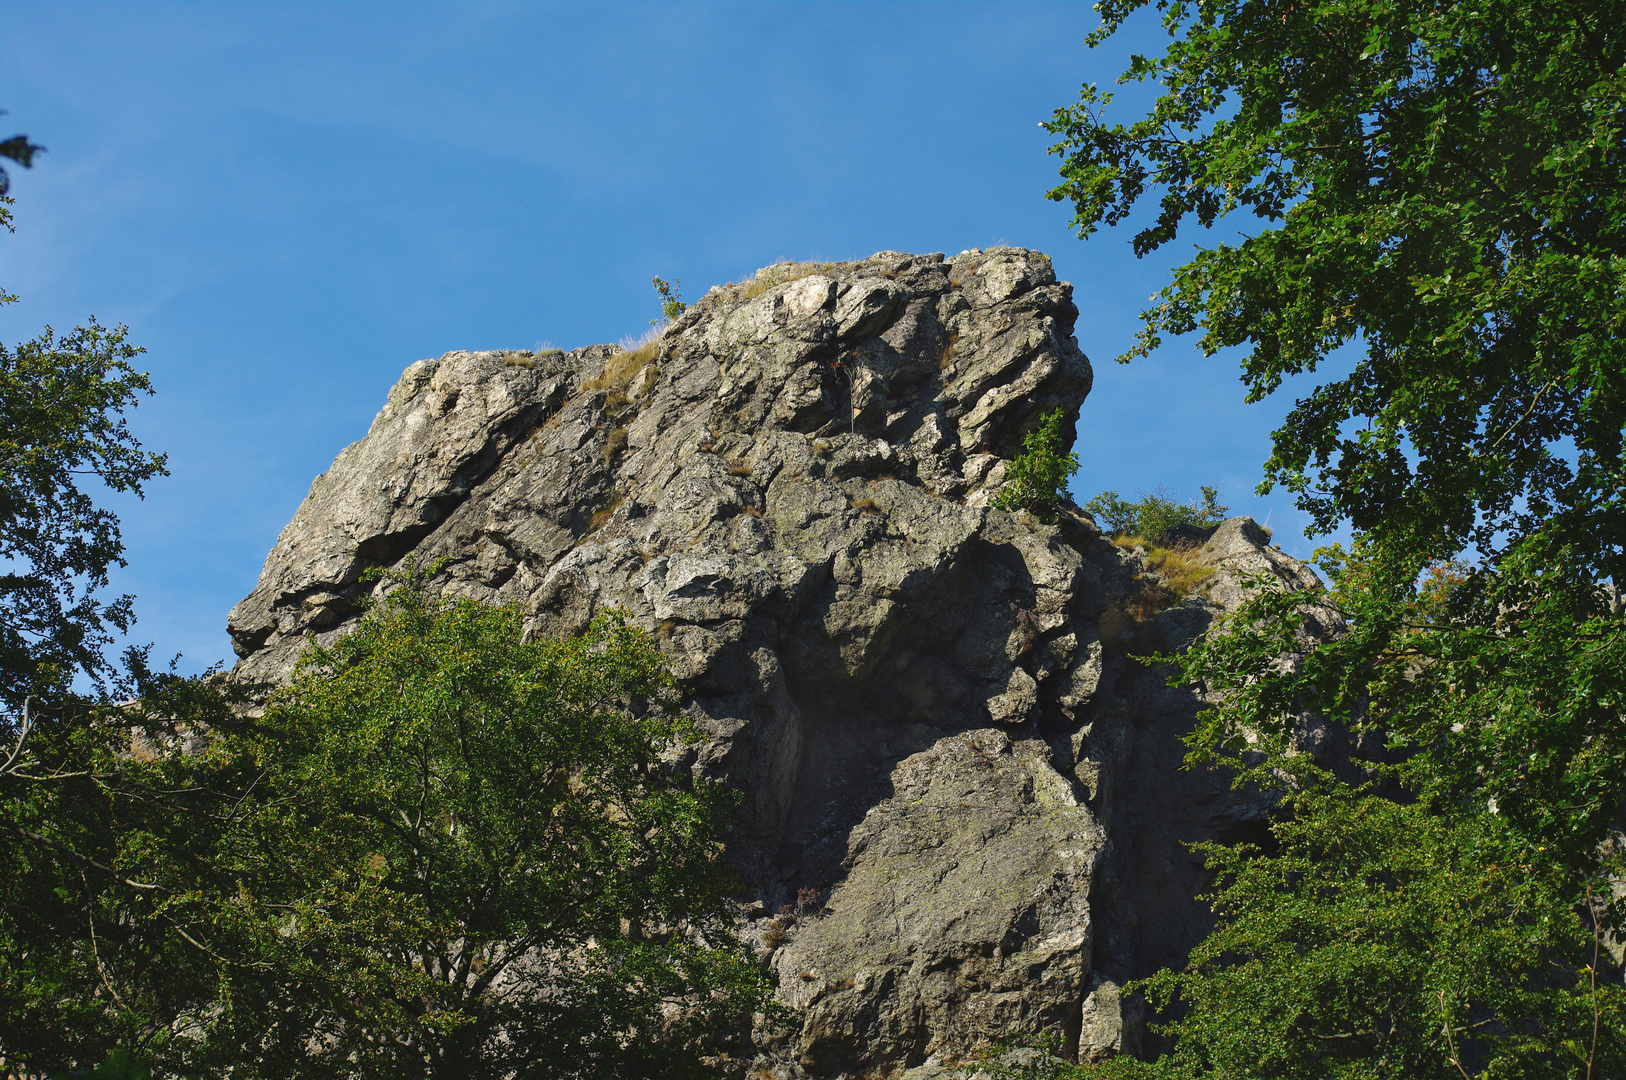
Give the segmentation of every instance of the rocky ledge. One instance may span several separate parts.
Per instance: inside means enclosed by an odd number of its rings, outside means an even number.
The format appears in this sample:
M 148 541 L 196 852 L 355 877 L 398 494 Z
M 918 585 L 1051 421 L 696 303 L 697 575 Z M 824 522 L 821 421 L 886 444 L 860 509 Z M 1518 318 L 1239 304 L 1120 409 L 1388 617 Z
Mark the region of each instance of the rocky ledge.
M 363 571 L 407 559 L 445 560 L 448 592 L 522 607 L 535 634 L 575 633 L 603 608 L 624 608 L 662 643 L 704 739 L 688 763 L 745 791 L 732 853 L 758 892 L 742 908 L 793 1020 L 760 1033 L 755 1071 L 782 1078 L 935 1075 L 1000 1038 L 1049 1029 L 1070 1058 L 1137 1050 L 1142 1033 L 1118 985 L 1180 957 L 1205 930 L 1201 864 L 1186 843 L 1258 829 L 1269 807 L 1216 777 L 1180 772 L 1181 741 L 1200 702 L 1134 656 L 1183 646 L 1241 597 L 1242 574 L 1268 572 L 1294 588 L 1314 580 L 1247 518 L 1194 538 L 1191 557 L 1213 572 L 1193 594 L 1173 598 L 1136 549 L 1117 546 L 1074 508 L 1052 524 L 990 505 L 1023 438 L 1053 408 L 1075 417 L 1092 384 L 1091 366 L 1075 341 L 1071 291 L 1040 252 L 998 247 L 951 257 L 891 253 L 843 264 L 782 264 L 710 292 L 642 348 L 454 353 L 408 366 L 364 438 L 342 451 L 278 539 L 255 589 L 228 617 L 244 676 L 285 679 L 308 633 L 331 639 L 356 617 Z

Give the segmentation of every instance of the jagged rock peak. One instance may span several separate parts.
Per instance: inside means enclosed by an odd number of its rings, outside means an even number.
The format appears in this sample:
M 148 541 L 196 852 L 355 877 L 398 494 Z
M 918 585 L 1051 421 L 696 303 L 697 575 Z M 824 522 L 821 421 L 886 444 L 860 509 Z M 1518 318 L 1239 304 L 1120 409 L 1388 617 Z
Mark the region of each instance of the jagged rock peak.
M 1259 821 L 1270 800 L 1230 793 L 1226 781 L 1180 775 L 1180 740 L 1200 702 L 1133 660 L 1133 653 L 1181 647 L 1241 598 L 1239 573 L 1270 572 L 1292 589 L 1314 581 L 1247 518 L 1228 521 L 1187 554 L 1213 575 L 1190 595 L 1175 598 L 1137 551 L 1117 547 L 1074 509 L 1052 524 L 991 506 L 1010 458 L 1048 410 L 1075 415 L 1091 387 L 1091 367 L 1075 341 L 1071 290 L 1039 252 L 1002 247 L 945 257 L 886 252 L 853 263 L 773 265 L 742 283 L 714 289 L 644 345 L 540 352 L 455 352 L 407 367 L 366 436 L 340 453 L 278 539 L 255 590 L 228 617 L 244 676 L 283 680 L 309 632 L 330 640 L 355 618 L 363 571 L 410 557 L 447 563 L 437 580 L 449 593 L 520 606 L 532 633 L 574 633 L 605 607 L 622 608 L 657 637 L 703 740 L 681 763 L 735 784 L 745 794 L 731 853 L 756 888 L 741 917 L 779 978 L 790 1021 L 756 1034 L 759 1058 L 729 1065 L 786 1080 L 899 1073 L 953 1064 L 1000 1038 L 1049 1028 L 1073 1057 L 1134 1050 L 1138 1027 L 1117 986 L 1179 956 L 1201 934 L 1203 871 L 1184 845 Z
M 454 352 L 408 366 L 367 433 L 320 476 L 268 558 L 258 586 L 227 618 L 234 645 L 252 675 L 281 678 L 307 631 L 326 632 L 353 616 L 360 575 L 369 567 L 392 564 L 432 536 L 469 539 L 467 550 L 448 545 L 455 576 L 491 599 L 519 599 L 530 592 L 529 576 L 591 536 L 598 542 L 636 532 L 655 547 L 704 546 L 690 519 L 655 532 L 630 526 L 682 478 L 690 488 L 723 473 L 717 495 L 737 513 L 760 509 L 766 484 L 788 456 L 832 476 L 895 476 L 935 496 L 975 503 L 1002 479 L 1002 467 L 1043 412 L 1060 407 L 1074 414 L 1091 385 L 1091 367 L 1071 336 L 1076 310 L 1045 255 L 1014 247 L 943 256 L 884 253 L 854 263 L 771 265 L 743 283 L 715 288 L 647 344 L 629 351 L 601 344 L 566 352 Z M 526 518 L 514 531 L 478 518 L 482 510 Z

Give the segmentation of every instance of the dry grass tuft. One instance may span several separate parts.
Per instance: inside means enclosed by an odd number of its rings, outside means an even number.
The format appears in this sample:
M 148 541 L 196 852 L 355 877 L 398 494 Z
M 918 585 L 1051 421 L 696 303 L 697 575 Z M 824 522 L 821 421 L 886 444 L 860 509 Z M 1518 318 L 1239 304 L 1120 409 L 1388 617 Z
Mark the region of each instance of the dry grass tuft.
M 1152 547 L 1145 563 L 1149 569 L 1157 573 L 1163 585 L 1180 597 L 1188 596 L 1214 575 L 1214 568 L 1200 563 L 1197 559 L 1195 545 L 1185 544 L 1166 547 Z
M 625 450 L 628 442 L 628 427 L 616 427 L 607 436 L 603 454 L 606 465 L 611 464 L 619 454 Z
M 735 301 L 752 299 L 779 285 L 817 274 L 852 268 L 852 263 L 811 262 L 801 263 L 783 261 L 761 269 L 751 278 L 738 282 L 729 283 L 722 288 L 722 295 L 725 300 Z
M 727 471 L 728 475 L 742 477 L 751 475 L 753 470 L 749 462 L 742 458 L 733 458 L 728 461 L 727 466 Z
M 862 498 L 851 501 L 850 506 L 861 513 L 866 514 L 880 514 L 881 510 L 873 499 L 867 498 Z
M 609 358 L 600 374 L 583 385 L 586 391 L 603 391 L 605 395 L 605 409 L 612 418 L 620 418 L 635 406 L 628 394 L 628 388 L 641 373 L 655 365 L 659 349 L 659 340 L 648 340 L 633 350 L 616 353 Z M 652 389 L 656 380 L 652 377 L 645 380 L 639 396 L 646 396 Z
M 502 355 L 504 367 L 519 367 L 528 369 L 533 366 L 533 357 L 531 353 L 523 351 L 504 351 Z
M 957 353 L 957 343 L 960 335 L 954 331 L 950 331 L 946 338 L 943 346 L 940 350 L 937 357 L 939 371 L 945 371 L 952 366 Z
M 658 350 L 658 342 L 650 341 L 631 351 L 622 351 L 611 356 L 598 376 L 586 383 L 583 388 L 590 391 L 604 390 L 623 393 L 635 376 L 655 360 Z
M 595 532 L 604 527 L 611 519 L 624 500 L 618 497 L 613 500 L 609 506 L 594 513 L 589 521 L 588 529 L 589 533 Z
M 656 322 L 644 331 L 626 335 L 617 342 L 617 347 L 624 352 L 635 352 L 644 347 L 659 340 L 666 330 L 667 322 Z
M 1136 619 L 1149 619 L 1195 592 L 1214 574 L 1214 569 L 1198 561 L 1196 544 L 1178 543 L 1167 546 L 1158 545 L 1140 536 L 1120 534 L 1113 537 L 1113 544 L 1128 549 L 1140 548 L 1145 549 L 1144 566 L 1147 573 L 1136 577 L 1133 590 L 1125 599 L 1126 613 Z

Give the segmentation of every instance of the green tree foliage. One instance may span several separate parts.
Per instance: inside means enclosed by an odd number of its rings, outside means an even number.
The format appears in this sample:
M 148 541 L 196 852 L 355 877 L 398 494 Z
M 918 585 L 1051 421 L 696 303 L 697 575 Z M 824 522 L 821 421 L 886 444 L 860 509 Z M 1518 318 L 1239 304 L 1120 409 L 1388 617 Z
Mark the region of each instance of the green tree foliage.
M 314 1029 L 334 1032 L 312 1075 L 497 1077 L 519 1068 L 550 1077 L 681 1075 L 712 1021 L 738 1018 L 755 988 L 754 966 L 731 946 L 723 899 L 739 887 L 720 854 L 731 799 L 724 790 L 662 765 L 660 753 L 688 730 L 673 706 L 670 677 L 652 640 L 614 615 L 601 616 L 581 638 L 525 642 L 519 610 L 437 599 L 409 580 L 336 647 L 311 650 L 291 688 L 277 696 L 256 749 L 269 791 L 281 795 L 254 824 L 255 846 L 278 869 L 267 883 L 289 902 L 292 931 L 278 945 L 281 970 L 324 989 L 288 1014 L 279 994 L 264 993 L 243 1027 L 291 1049 Z M 691 998 L 699 1007 L 688 1025 L 664 1017 L 661 1006 Z M 357 1069 L 344 1066 L 353 1053 L 367 1061 Z
M 1067 482 L 1081 468 L 1077 454 L 1066 450 L 1069 443 L 1063 431 L 1064 416 L 1061 409 L 1043 415 L 1038 427 L 1024 436 L 1023 451 L 1008 466 L 1005 486 L 994 502 L 997 507 L 1007 510 L 1026 509 L 1048 522 L 1053 520 L 1066 493 Z
M 129 629 L 132 601 L 96 598 L 123 553 L 117 519 L 82 488 L 86 477 L 137 496 L 165 459 L 142 452 L 123 419 L 150 382 L 129 364 L 141 351 L 92 321 L 88 327 L 0 351 L 0 701 L 10 710 L 0 737 L 0 1070 L 10 1075 L 142 1076 L 149 1061 L 163 1074 L 269 1077 L 699 1076 L 701 1055 L 724 1051 L 763 1001 L 763 973 L 730 933 L 725 897 L 737 884 L 720 855 L 730 794 L 669 765 L 662 755 L 688 732 L 658 652 L 646 636 L 607 614 L 577 640 L 526 641 L 518 611 L 434 598 L 410 573 L 349 637 L 305 656 L 293 684 L 251 711 L 264 689 L 150 671 L 145 651 L 128 652 L 122 674 L 103 655 L 113 630 Z M 21 137 L 0 144 L 0 156 L 27 166 L 38 148 Z
M 75 1069 L 70 1072 L 53 1077 L 52 1080 L 150 1080 L 152 1070 L 123 1050 L 114 1050 L 103 1063 L 90 1068 Z
M 762 1003 L 763 973 L 730 934 L 725 896 L 739 886 L 721 855 L 730 794 L 666 764 L 661 754 L 687 731 L 658 651 L 647 635 L 606 614 L 578 639 L 526 641 L 518 610 L 436 598 L 415 578 L 404 580 L 344 639 L 307 652 L 292 683 L 254 721 L 232 714 L 196 680 L 161 680 L 138 717 L 150 731 L 210 732 L 187 751 L 164 743 L 132 760 L 112 718 L 98 738 L 77 724 L 57 762 L 58 785 L 38 784 L 3 804 L 13 823 L 43 836 L 39 859 L 6 868 L 14 896 L 56 897 L 47 914 L 6 907 L 7 954 L 28 959 L 0 975 L 0 1053 L 47 1070 L 99 1060 L 120 1043 L 172 1070 L 251 1077 L 701 1076 L 700 1056 L 726 1048 Z M 76 761 L 97 790 L 65 794 Z
M 1109 532 L 1124 536 L 1137 536 L 1155 542 L 1176 529 L 1186 527 L 1201 529 L 1210 528 L 1224 520 L 1230 507 L 1218 504 L 1216 487 L 1200 486 L 1201 499 L 1188 503 L 1182 503 L 1160 488 L 1133 502 L 1122 499 L 1116 490 L 1106 491 L 1087 502 L 1082 509 L 1091 514 Z
M 1157 347 L 1163 335 L 1198 332 L 1205 353 L 1241 346 L 1248 400 L 1259 400 L 1342 349 L 1351 369 L 1302 395 L 1275 436 L 1264 485 L 1286 484 L 1319 531 L 1351 525 L 1356 547 L 1324 554 L 1330 592 L 1263 595 L 1181 662 L 1181 678 L 1225 695 L 1192 736 L 1193 763 L 1225 764 L 1286 797 L 1274 854 L 1218 853 L 1220 929 L 1183 974 L 1160 976 L 1153 988 L 1178 995 L 1185 1016 L 1171 1028 L 1176 1048 L 1151 1074 L 1253 1076 L 1608 1076 L 1621 1071 L 1619 970 L 1593 948 L 1593 922 L 1618 939 L 1626 919 L 1606 880 L 1622 872 L 1619 843 L 1609 839 L 1626 799 L 1626 627 L 1618 592 L 1626 566 L 1626 288 L 1626 8 L 1618 0 L 1431 4 L 1410 0 L 1176 0 L 1156 4 L 1171 42 L 1162 55 L 1133 58 L 1123 79 L 1156 84 L 1150 113 L 1126 125 L 1105 118 L 1112 95 L 1093 86 L 1051 121 L 1064 178 L 1051 197 L 1072 202 L 1081 236 L 1122 220 L 1152 190 L 1158 212 L 1133 238 L 1139 254 L 1240 210 L 1258 216 L 1253 236 L 1201 248 L 1155 299 L 1130 358 Z M 1294 738 L 1308 717 L 1353 732 L 1359 753 L 1339 778 L 1309 772 Z M 1097 46 L 1147 3 L 1103 0 Z M 1350 632 L 1313 644 L 1300 633 L 1333 608 Z
M 1409 536 L 1430 551 L 1472 540 L 1494 547 L 1501 532 L 1558 516 L 1585 555 L 1617 573 L 1626 522 L 1618 491 L 1621 432 L 1626 416 L 1626 308 L 1619 293 L 1626 203 L 1626 80 L 1621 73 L 1623 9 L 1619 2 L 1506 0 L 1474 5 L 1348 0 L 1286 6 L 1265 0 L 1158 3 L 1173 41 L 1163 57 L 1136 57 L 1124 79 L 1155 82 L 1161 91 L 1149 115 L 1125 127 L 1105 121 L 1112 95 L 1092 86 L 1050 122 L 1065 179 L 1050 195 L 1073 203 L 1081 236 L 1124 219 L 1150 185 L 1163 191 L 1157 216 L 1133 238 L 1140 254 L 1172 240 L 1182 222 L 1208 225 L 1225 213 L 1247 209 L 1265 223 L 1254 237 L 1201 249 L 1158 296 L 1131 357 L 1157 346 L 1163 334 L 1200 331 L 1204 351 L 1244 346 L 1243 381 L 1255 401 L 1351 341 L 1364 351 L 1349 375 L 1306 394 L 1277 433 L 1268 475 L 1300 493 L 1320 530 L 1340 524 Z M 1097 45 L 1146 1 L 1104 0 Z M 1551 452 L 1562 442 L 1576 447 L 1570 461 Z
M 104 654 L 114 631 L 127 631 L 133 618 L 128 595 L 106 603 L 97 596 L 124 552 L 117 519 L 82 486 L 91 477 L 110 490 L 141 495 L 144 481 L 164 472 L 164 458 L 142 452 L 123 414 L 151 389 L 148 377 L 129 364 L 142 351 L 126 342 L 124 326 L 106 330 L 94 321 L 59 339 L 49 327 L 36 341 L 0 349 L 0 769 L 0 1068 L 11 1072 L 24 1045 L 43 1063 L 69 1063 L 59 1051 L 83 1031 L 95 1030 L 104 1007 L 79 1008 L 88 997 L 116 1000 L 110 981 L 81 977 L 101 968 L 102 932 L 140 936 L 101 896 L 112 890 L 127 898 L 149 894 L 154 887 L 108 865 L 110 830 L 130 804 L 118 805 L 114 790 L 140 804 L 156 792 L 121 785 L 122 761 L 130 757 L 130 731 L 91 706 L 85 690 L 106 697 L 115 667 Z M 41 148 L 20 134 L 0 142 L 0 157 L 28 168 Z M 137 651 L 115 689 L 125 692 L 147 678 L 145 655 Z M 0 167 L 0 225 L 13 229 L 8 174 Z M 0 289 L 0 305 L 17 299 Z
M 107 585 L 109 567 L 125 565 L 118 519 L 80 486 L 91 476 L 111 491 L 142 495 L 144 481 L 165 473 L 163 456 L 144 453 L 127 426 L 123 413 L 152 391 L 149 378 L 129 363 L 144 351 L 128 343 L 123 325 L 107 331 L 94 320 L 59 339 L 49 326 L 41 337 L 13 348 L 0 343 L 0 704 L 15 716 L 29 694 L 62 700 L 79 674 L 97 683 L 111 670 L 104 652 L 114 631 L 127 631 L 133 619 L 130 596 L 104 603 L 95 594 Z M 0 156 L 28 168 L 42 148 L 20 134 L 0 142 Z M 0 167 L 0 225 L 13 229 L 8 174 Z M 17 299 L 0 288 L 0 305 Z
M 125 565 L 119 521 L 82 486 L 92 476 L 108 490 L 142 495 L 145 481 L 165 473 L 165 457 L 145 452 L 127 426 L 124 412 L 151 390 L 149 376 L 129 364 L 143 350 L 128 344 L 124 326 L 107 331 L 94 321 L 59 339 L 49 327 L 41 337 L 13 348 L 0 343 L 0 558 L 6 565 L 0 576 L 0 701 L 15 711 L 29 693 L 63 701 L 77 674 L 99 682 L 110 670 L 105 652 L 114 631 L 127 632 L 133 620 L 130 596 L 104 603 L 96 594 L 107 585 L 110 567 Z
M 1180 1000 L 1188 1011 L 1172 1055 L 1152 1065 L 1119 1062 L 1101 1072 L 1117 1077 L 1223 1076 L 1307 1080 L 1354 1077 L 1408 1080 L 1484 1075 L 1516 1077 L 1585 1076 L 1590 1061 L 1595 1076 L 1618 1075 L 1626 1010 L 1616 987 L 1603 987 L 1595 1010 L 1588 982 L 1576 989 L 1553 977 L 1552 957 L 1569 954 L 1590 955 L 1599 942 L 1573 915 L 1566 874 L 1554 861 L 1523 859 L 1503 820 L 1483 814 L 1458 818 L 1427 802 L 1399 803 L 1331 785 L 1312 785 L 1289 799 L 1293 815 L 1274 829 L 1275 852 L 1267 858 L 1247 847 L 1210 849 L 1221 883 L 1213 897 L 1220 928 L 1194 950 L 1184 971 L 1161 971 L 1146 984 L 1155 1004 Z M 1601 1035 L 1595 1051 L 1590 1037 L 1596 1021 Z
M 1360 547 L 1353 557 L 1330 553 L 1331 592 L 1285 593 L 1257 580 L 1255 594 L 1223 633 L 1179 659 L 1184 678 L 1226 693 L 1225 705 L 1204 714 L 1191 740 L 1193 765 L 1228 764 L 1245 784 L 1283 792 L 1284 804 L 1268 850 L 1207 846 L 1221 883 L 1212 896 L 1219 927 L 1193 954 L 1186 970 L 1161 972 L 1146 984 L 1156 1004 L 1179 1007 L 1173 1054 L 1149 1066 L 1123 1062 L 1104 1070 L 1110 1076 L 1373 1077 L 1497 1076 L 1568 1077 L 1615 1075 L 1626 1061 L 1626 1001 L 1606 948 L 1610 924 L 1598 850 L 1554 830 L 1542 837 L 1485 795 L 1467 732 L 1494 733 L 1498 719 L 1542 723 L 1529 701 L 1494 701 L 1486 693 L 1523 693 L 1620 678 L 1620 651 L 1576 649 L 1573 642 L 1478 644 L 1466 642 L 1451 613 L 1469 579 L 1444 566 L 1420 582 L 1409 604 L 1404 648 L 1365 681 L 1367 715 L 1350 726 L 1379 737 L 1353 778 L 1320 766 L 1281 731 L 1305 716 L 1306 691 L 1347 679 L 1367 621 L 1389 615 L 1394 599 L 1377 591 Z M 1348 635 L 1304 652 L 1302 634 L 1307 618 L 1325 619 L 1330 609 L 1353 621 Z M 1544 808 L 1554 822 L 1572 818 L 1577 807 L 1553 803 Z M 1304 665 L 1298 677 L 1280 673 L 1286 656 Z M 1411 725 L 1429 724 L 1426 738 Z
M 138 651 L 129 657 L 135 678 L 120 691 L 141 694 L 141 703 L 119 708 L 74 699 L 46 707 L 30 701 L 25 725 L 9 744 L 0 773 L 0 1057 L 8 1068 L 42 1074 L 99 1064 L 117 1047 L 146 1058 L 172 1050 L 177 1020 L 196 1016 L 234 966 L 222 967 L 217 896 L 236 889 L 229 871 L 214 864 L 240 820 L 239 797 L 255 788 L 260 772 L 250 757 L 234 750 L 236 694 L 213 681 L 152 674 Z M 212 725 L 219 737 L 199 741 L 196 734 Z

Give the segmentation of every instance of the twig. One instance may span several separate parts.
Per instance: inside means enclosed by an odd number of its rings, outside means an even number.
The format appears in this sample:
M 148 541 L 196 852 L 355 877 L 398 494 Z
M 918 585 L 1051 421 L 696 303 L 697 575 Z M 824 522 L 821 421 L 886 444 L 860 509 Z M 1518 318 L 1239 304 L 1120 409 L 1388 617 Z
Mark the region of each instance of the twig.
M 1597 974 L 1599 943 L 1599 932 L 1597 910 L 1593 903 L 1592 889 L 1590 882 L 1588 888 L 1587 903 L 1593 926 L 1594 949 L 1592 963 L 1589 970 L 1591 986 L 1590 990 L 1592 1007 L 1594 1015 L 1594 1028 L 1587 1063 L 1587 1080 L 1591 1080 L 1593 1071 L 1599 1034 L 1600 1018 L 1597 991 Z
M 32 727 L 32 721 L 30 715 L 32 696 L 28 695 L 25 699 L 21 729 L 15 745 L 8 756 L 4 764 L 0 766 L 0 778 L 12 772 L 22 754 L 24 745 Z
M 95 930 L 93 906 L 87 904 L 87 920 L 95 965 L 99 979 L 117 1004 L 122 1008 L 126 1006 L 121 997 L 111 983 L 106 973 L 99 951 L 98 937 Z M 81 879 L 85 886 L 88 894 L 90 888 L 81 869 Z
M 1472 1080 L 1463 1067 L 1458 1057 L 1454 1042 L 1454 1033 L 1449 1010 L 1446 1005 L 1446 991 L 1442 990 L 1439 995 L 1439 999 L 1445 1024 L 1445 1032 L 1448 1043 L 1449 1060 L 1458 1070 L 1465 1080 Z
M 109 875 L 124 884 L 133 888 L 145 890 L 173 891 L 159 884 L 138 882 L 124 877 L 117 871 L 75 851 L 71 848 L 45 836 L 9 823 L 2 823 L 11 831 L 26 838 L 46 845 L 66 855 L 75 861 Z
M 1532 414 L 1542 395 L 1559 380 L 1555 377 L 1538 390 L 1524 414 L 1512 423 L 1483 454 L 1487 457 L 1497 449 L 1513 432 L 1520 425 Z

